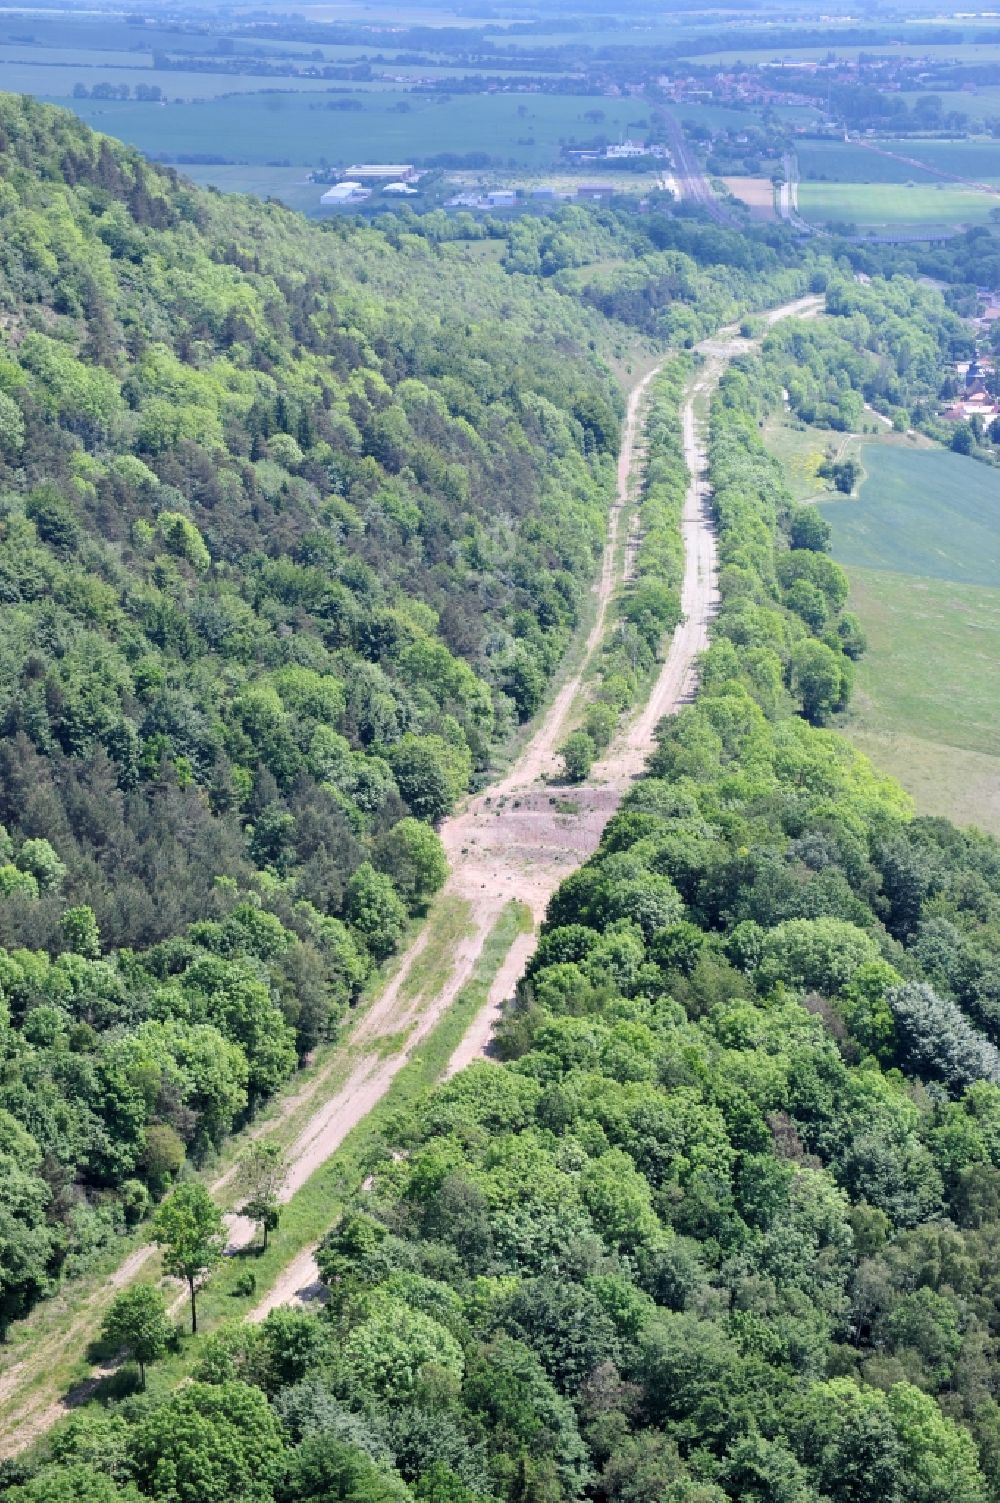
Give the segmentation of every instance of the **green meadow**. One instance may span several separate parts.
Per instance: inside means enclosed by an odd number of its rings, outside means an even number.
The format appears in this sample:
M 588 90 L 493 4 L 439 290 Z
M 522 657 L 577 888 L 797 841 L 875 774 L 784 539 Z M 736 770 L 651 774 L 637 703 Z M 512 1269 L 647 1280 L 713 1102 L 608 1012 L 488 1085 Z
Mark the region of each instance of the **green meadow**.
M 851 605 L 863 622 L 869 641 L 868 653 L 858 665 L 855 696 L 843 728 L 850 738 L 907 787 L 922 811 L 1000 831 L 1000 568 L 1000 473 L 947 450 L 917 450 L 867 443 L 862 451 L 866 475 L 857 500 L 827 501 L 821 508 L 833 527 L 833 555 L 847 568 L 851 582 Z

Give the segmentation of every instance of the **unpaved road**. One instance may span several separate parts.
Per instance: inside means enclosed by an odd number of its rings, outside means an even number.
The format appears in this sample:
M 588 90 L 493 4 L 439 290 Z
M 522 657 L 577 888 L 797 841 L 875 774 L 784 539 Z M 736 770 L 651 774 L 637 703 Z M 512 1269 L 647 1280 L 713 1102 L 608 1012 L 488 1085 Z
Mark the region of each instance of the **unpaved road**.
M 471 977 L 487 936 L 505 904 L 514 898 L 527 904 L 538 926 L 550 897 L 567 874 L 594 853 L 606 824 L 654 747 L 657 722 L 680 706 L 693 690 L 696 656 L 705 648 L 717 593 L 715 545 L 702 473 L 706 461 L 696 405 L 708 395 L 729 358 L 749 347 L 729 329 L 698 347 L 705 360 L 688 389 L 682 413 L 686 457 L 691 477 L 683 518 L 686 562 L 682 596 L 686 619 L 678 626 L 647 703 L 639 715 L 622 730 L 587 785 L 554 789 L 548 781 L 556 767 L 556 750 L 569 730 L 584 677 L 600 645 L 616 583 L 623 540 L 635 502 L 634 462 L 643 398 L 656 371 L 649 372 L 630 393 L 619 462 L 616 500 L 611 509 L 593 622 L 579 666 L 554 698 L 514 766 L 492 789 L 471 800 L 440 829 L 452 870 L 445 892 L 470 902 L 469 927 L 455 947 L 449 976 L 433 995 L 409 994 L 407 981 L 430 940 L 432 917 L 409 949 L 388 985 L 346 1038 L 350 1068 L 336 1090 L 310 1116 L 290 1149 L 281 1199 L 286 1202 L 337 1149 L 352 1128 L 368 1114 Z M 0 1457 L 19 1453 L 67 1411 L 61 1396 L 45 1388 L 44 1372 L 95 1335 L 112 1292 L 131 1281 L 154 1254 L 151 1246 L 136 1250 L 102 1287 L 77 1296 L 71 1321 L 41 1342 L 26 1361 L 14 1362 L 0 1377 L 0 1402 L 3 1406 Z M 538 939 L 535 932 L 517 936 L 491 987 L 487 1002 L 449 1063 L 449 1075 L 486 1051 L 495 1018 L 513 992 Z M 249 1316 L 260 1321 L 272 1308 L 318 1292 L 314 1249 L 303 1250 Z M 766 321 L 818 312 L 821 299 L 811 297 L 771 311 Z M 339 1053 L 293 1100 L 296 1106 L 316 1094 L 345 1057 Z M 248 1242 L 251 1229 L 241 1218 L 229 1217 L 232 1249 Z M 21 1405 L 5 1407 L 32 1383 Z M 387 1039 L 403 1038 L 399 1047 L 387 1047 Z M 67 1286 L 66 1304 L 73 1301 L 73 1286 Z
M 656 745 L 656 725 L 692 697 L 697 657 L 708 645 L 709 625 L 718 600 L 716 546 L 705 479 L 705 438 L 699 416 L 728 361 L 749 347 L 731 328 L 698 346 L 704 360 L 687 388 L 681 415 L 685 456 L 690 478 L 682 519 L 685 554 L 681 624 L 677 627 L 646 704 L 635 719 L 621 731 L 586 785 L 554 789 L 546 780 L 556 768 L 556 750 L 568 731 L 583 677 L 600 644 L 615 583 L 622 514 L 633 510 L 636 477 L 633 473 L 642 399 L 653 371 L 631 392 L 618 471 L 617 497 L 609 520 L 608 541 L 598 585 L 598 605 L 582 665 L 554 700 L 520 759 L 500 783 L 472 800 L 441 827 L 452 873 L 447 888 L 472 903 L 475 954 L 458 960 L 448 986 L 449 1002 L 470 976 L 487 935 L 504 903 L 513 898 L 529 906 L 537 928 L 517 937 L 495 977 L 485 1005 L 452 1056 L 446 1074 L 450 1076 L 486 1052 L 494 1026 L 537 944 L 537 929 L 549 900 L 566 875 L 596 851 L 604 828 Z M 314 1296 L 321 1288 L 312 1249 L 301 1252 L 249 1317 L 258 1321 L 280 1305 Z M 820 297 L 804 297 L 765 314 L 767 326 L 790 316 L 812 317 L 823 307 Z M 435 1003 L 431 1009 L 435 1023 L 444 1009 Z

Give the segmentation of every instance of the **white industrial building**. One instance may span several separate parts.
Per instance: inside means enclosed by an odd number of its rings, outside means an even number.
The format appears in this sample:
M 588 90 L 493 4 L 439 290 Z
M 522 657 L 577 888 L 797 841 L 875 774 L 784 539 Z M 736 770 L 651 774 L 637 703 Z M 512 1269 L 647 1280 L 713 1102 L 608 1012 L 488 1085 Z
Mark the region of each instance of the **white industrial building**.
M 320 201 L 322 205 L 338 205 L 353 201 L 360 201 L 370 196 L 370 190 L 365 189 L 359 181 L 344 180 L 327 189 L 322 195 Z

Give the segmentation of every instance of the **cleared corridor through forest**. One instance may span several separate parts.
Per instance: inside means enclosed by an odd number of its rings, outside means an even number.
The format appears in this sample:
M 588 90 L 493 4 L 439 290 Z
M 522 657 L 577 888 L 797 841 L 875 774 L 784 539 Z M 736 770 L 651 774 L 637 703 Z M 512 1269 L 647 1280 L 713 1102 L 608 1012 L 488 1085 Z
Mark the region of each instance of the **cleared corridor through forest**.
M 556 693 L 511 769 L 493 786 L 471 799 L 440 827 L 451 870 L 442 899 L 468 907 L 462 936 L 452 949 L 447 977 L 422 990 L 413 984 L 414 968 L 434 938 L 435 908 L 373 1004 L 364 1010 L 324 1066 L 276 1107 L 260 1131 L 270 1132 L 295 1113 L 305 1118 L 287 1153 L 287 1174 L 280 1198 L 287 1203 L 335 1153 L 349 1133 L 385 1097 L 394 1079 L 441 1020 L 472 976 L 486 941 L 506 905 L 514 898 L 529 907 L 535 928 L 517 937 L 495 974 L 485 1003 L 447 1067 L 450 1074 L 486 1052 L 494 1022 L 514 989 L 534 948 L 547 903 L 559 884 L 597 848 L 602 832 L 655 746 L 656 725 L 688 699 L 694 690 L 697 656 L 705 649 L 717 595 L 716 550 L 706 483 L 704 415 L 713 390 L 728 361 L 752 347 L 730 327 L 697 347 L 702 357 L 686 389 L 681 416 L 689 481 L 683 515 L 685 570 L 682 591 L 683 619 L 676 629 L 645 703 L 623 726 L 585 784 L 554 787 L 558 749 L 573 723 L 585 678 L 603 640 L 638 497 L 641 465 L 636 462 L 646 397 L 657 366 L 630 391 L 621 445 L 617 484 L 595 596 L 594 619 L 578 664 Z M 116 1291 L 139 1276 L 155 1256 L 154 1246 L 134 1250 L 111 1278 L 88 1290 L 83 1283 L 69 1289 L 64 1318 L 55 1319 L 50 1305 L 35 1312 L 45 1331 L 27 1356 L 0 1373 L 0 1457 L 18 1453 L 67 1412 L 54 1373 L 74 1348 L 82 1352 L 98 1332 L 104 1310 Z M 250 1314 L 252 1320 L 317 1288 L 313 1246 L 298 1250 Z M 767 324 L 820 311 L 821 298 L 801 298 L 765 314 Z M 248 1242 L 252 1228 L 239 1217 L 229 1217 L 232 1249 Z M 226 1175 L 211 1188 L 221 1193 L 231 1176 Z

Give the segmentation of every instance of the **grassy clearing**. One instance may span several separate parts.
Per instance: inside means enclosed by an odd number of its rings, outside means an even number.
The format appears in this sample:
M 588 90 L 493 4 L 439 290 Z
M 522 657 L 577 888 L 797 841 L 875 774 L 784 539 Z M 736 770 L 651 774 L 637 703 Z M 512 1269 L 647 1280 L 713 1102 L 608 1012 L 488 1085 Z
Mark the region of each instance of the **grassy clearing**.
M 432 995 L 443 988 L 452 970 L 455 946 L 472 933 L 471 906 L 468 900 L 447 894 L 437 900 L 428 917 L 428 942 L 411 966 L 400 988 L 400 999 L 411 1001 Z
M 892 731 L 872 731 L 850 722 L 842 728 L 847 738 L 883 772 L 893 777 L 907 789 L 921 814 L 941 816 L 961 827 L 973 825 L 1000 837 L 1000 758 L 945 745 L 920 737 Z
M 806 220 L 821 225 L 828 222 L 850 223 L 873 230 L 903 228 L 934 230 L 988 222 L 991 212 L 1000 206 L 1000 198 L 984 192 L 939 180 L 919 184 L 872 182 L 800 182 L 798 190 L 799 211 Z
M 818 467 L 830 451 L 838 462 L 852 457 L 862 468 L 862 484 L 866 470 L 866 455 L 875 447 L 927 452 L 933 446 L 923 435 L 894 433 L 873 413 L 867 414 L 864 429 L 851 433 L 803 424 L 787 414 L 774 416 L 767 421 L 763 436 L 768 450 L 783 464 L 786 480 L 795 500 L 801 503 L 848 500 L 818 473 Z
M 839 461 L 850 457 L 860 461 L 862 442 L 860 436 L 801 424 L 780 416 L 771 418 L 766 424 L 763 436 L 767 448 L 784 466 L 786 480 L 795 499 L 800 502 L 829 498 L 833 493 L 830 482 L 823 479 L 817 472 L 828 451 L 832 450 Z
M 298 1253 L 320 1240 L 332 1223 L 344 1198 L 355 1190 L 377 1157 L 393 1123 L 409 1110 L 442 1073 L 470 1023 L 486 1003 L 491 984 L 516 937 L 532 928 L 531 912 L 517 901 L 506 904 L 488 936 L 473 976 L 461 990 L 453 1006 L 396 1077 L 382 1101 L 347 1137 L 341 1147 L 307 1182 L 283 1210 L 280 1228 L 265 1253 L 255 1252 L 226 1261 L 199 1298 L 199 1338 L 183 1337 L 173 1355 L 150 1370 L 149 1387 L 154 1394 L 167 1392 L 191 1372 L 199 1358 L 205 1336 L 227 1321 L 242 1320 L 275 1283 L 286 1266 Z M 127 1369 L 98 1387 L 96 1399 L 111 1399 L 131 1389 L 134 1375 Z M 249 1270 L 253 1273 L 257 1285 L 254 1294 L 237 1294 L 236 1289 Z M 68 1387 L 80 1377 L 80 1364 L 68 1375 Z

